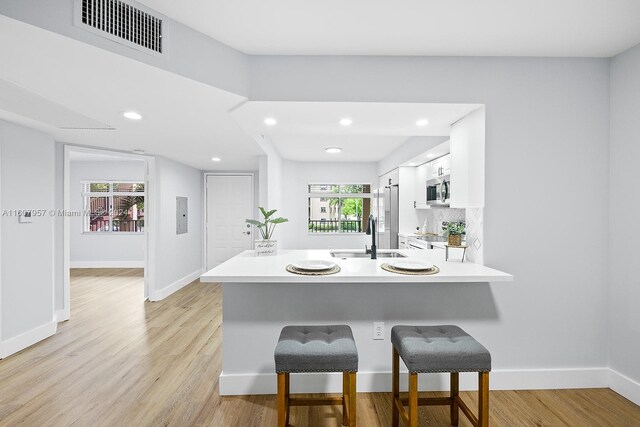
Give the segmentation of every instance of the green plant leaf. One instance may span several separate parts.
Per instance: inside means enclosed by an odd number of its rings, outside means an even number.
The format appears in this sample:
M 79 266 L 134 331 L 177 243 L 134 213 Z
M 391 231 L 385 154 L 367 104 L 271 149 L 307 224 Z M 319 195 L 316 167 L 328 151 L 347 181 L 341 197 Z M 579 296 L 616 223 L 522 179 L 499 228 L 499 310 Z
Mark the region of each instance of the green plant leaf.
M 246 219 L 245 222 L 259 227 L 263 227 L 267 224 L 261 222 L 257 220 L 251 219 Z
M 275 210 L 266 211 L 263 207 L 259 207 L 260 210 L 265 220 L 272 216 L 277 210 L 273 209 Z
M 463 222 L 449 222 L 445 224 L 443 224 L 443 230 L 447 231 L 449 235 L 460 235 L 465 233 L 465 223 Z
M 268 221 L 271 223 L 276 224 L 285 223 L 283 222 L 288 222 L 288 219 L 286 218 L 278 217 L 280 218 L 275 218 L 271 220 Z

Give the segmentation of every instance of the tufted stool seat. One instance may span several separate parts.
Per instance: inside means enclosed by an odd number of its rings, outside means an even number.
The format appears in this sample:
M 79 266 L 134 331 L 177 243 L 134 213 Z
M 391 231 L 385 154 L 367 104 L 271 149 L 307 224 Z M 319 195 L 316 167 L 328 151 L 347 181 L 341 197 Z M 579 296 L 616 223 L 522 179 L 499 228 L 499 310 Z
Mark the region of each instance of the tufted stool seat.
M 325 326 L 287 326 L 283 328 L 275 351 L 275 361 L 276 373 L 327 372 L 356 372 L 358 365 L 358 355 L 355 343 L 350 327 L 345 325 L 329 325 Z
M 450 405 L 452 425 L 457 426 L 459 407 L 474 426 L 484 427 L 488 426 L 488 380 L 491 367 L 491 356 L 488 350 L 462 329 L 453 325 L 421 326 L 405 326 L 400 325 L 392 327 L 391 338 L 393 349 L 392 357 L 393 367 L 393 426 L 398 427 L 400 415 L 409 427 L 418 427 L 418 405 Z M 449 398 L 430 398 L 418 399 L 417 380 L 417 373 L 436 373 L 439 372 L 450 372 L 451 393 Z M 479 372 L 479 400 L 478 417 L 476 418 L 459 396 L 459 372 Z M 409 399 L 399 399 L 399 361 L 401 357 L 409 371 Z M 409 407 L 409 415 L 403 410 L 406 402 Z
M 284 427 L 288 425 L 289 407 L 299 405 L 318 405 L 343 404 L 343 425 L 356 426 L 356 374 L 358 367 L 358 355 L 351 329 L 348 325 L 315 325 L 313 326 L 287 326 L 282 329 L 274 354 L 275 368 L 278 378 L 278 427 Z M 338 398 L 303 398 L 291 397 L 289 391 L 290 373 L 308 373 L 311 372 L 343 372 L 343 396 Z

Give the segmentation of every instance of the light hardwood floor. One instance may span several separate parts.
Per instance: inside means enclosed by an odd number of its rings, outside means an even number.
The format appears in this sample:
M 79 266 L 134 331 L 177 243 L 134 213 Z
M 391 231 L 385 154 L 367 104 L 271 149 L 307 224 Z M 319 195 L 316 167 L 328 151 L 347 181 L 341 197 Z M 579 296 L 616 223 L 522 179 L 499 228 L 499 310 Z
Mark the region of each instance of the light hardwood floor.
M 60 325 L 57 335 L 0 362 L 0 425 L 51 426 L 200 426 L 272 426 L 276 424 L 275 396 L 220 397 L 217 392 L 222 340 L 221 321 L 221 287 L 217 285 L 194 283 L 159 303 L 142 302 L 142 270 L 100 270 L 93 269 L 72 271 L 72 319 Z M 490 398 L 490 420 L 492 426 L 640 426 L 640 408 L 608 389 L 545 391 L 493 391 Z M 389 393 L 359 393 L 358 398 L 358 425 L 365 427 L 389 426 L 391 422 L 391 397 Z M 338 407 L 292 407 L 291 426 L 338 426 L 343 418 Z M 448 409 L 443 406 L 420 409 L 421 426 L 448 426 Z M 475 393 L 461 393 L 471 404 L 475 404 Z M 461 415 L 460 426 L 470 426 Z

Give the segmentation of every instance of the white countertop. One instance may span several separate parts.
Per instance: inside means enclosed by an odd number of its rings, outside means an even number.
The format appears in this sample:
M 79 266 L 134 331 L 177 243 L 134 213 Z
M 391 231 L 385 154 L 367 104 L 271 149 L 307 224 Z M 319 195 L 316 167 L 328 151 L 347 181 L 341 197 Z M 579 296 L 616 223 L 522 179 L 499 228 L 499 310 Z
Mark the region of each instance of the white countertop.
M 423 236 L 422 234 L 414 233 L 398 233 L 398 236 L 401 237 L 408 237 L 406 238 L 414 237 L 418 237 Z
M 280 250 L 276 256 L 256 257 L 253 251 L 245 251 L 205 273 L 199 278 L 203 282 L 230 283 L 369 283 L 392 282 L 418 283 L 467 282 L 486 282 L 513 281 L 513 275 L 467 261 L 463 263 L 458 260 L 444 261 L 444 251 L 436 250 L 405 249 L 393 250 L 409 256 L 403 260 L 419 260 L 433 263 L 441 269 L 438 274 L 421 276 L 397 274 L 383 270 L 380 265 L 386 262 L 392 262 L 394 258 L 372 260 L 368 258 L 356 258 L 344 259 L 331 257 L 330 251 L 353 251 L 362 252 L 362 250 L 334 249 L 324 250 Z M 286 271 L 286 266 L 298 260 L 330 260 L 341 266 L 341 271 L 337 274 L 325 276 L 305 276 L 293 274 Z
M 414 233 L 398 233 L 398 237 L 403 237 L 408 239 L 412 239 L 416 240 L 421 241 L 420 237 L 424 237 L 426 235 Z M 441 242 L 433 241 L 429 241 L 428 244 L 441 249 L 445 249 L 446 241 Z M 434 236 L 431 234 L 429 234 L 429 236 Z M 438 236 L 441 237 L 443 236 Z M 462 242 L 465 243 L 467 242 Z

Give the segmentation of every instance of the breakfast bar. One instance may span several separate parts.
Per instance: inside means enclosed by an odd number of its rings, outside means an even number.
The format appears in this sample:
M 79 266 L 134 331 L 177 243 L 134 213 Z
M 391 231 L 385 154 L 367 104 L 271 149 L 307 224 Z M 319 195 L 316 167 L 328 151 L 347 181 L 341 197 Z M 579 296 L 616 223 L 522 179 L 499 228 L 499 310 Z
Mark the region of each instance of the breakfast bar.
M 390 330 L 396 324 L 457 324 L 469 329 L 482 329 L 482 325 L 495 319 L 499 315 L 491 290 L 491 283 L 513 281 L 512 275 L 478 264 L 451 260 L 445 261 L 444 251 L 402 249 L 379 253 L 378 259 L 372 260 L 360 250 L 281 250 L 276 256 L 256 257 L 253 251 L 245 251 L 202 275 L 200 281 L 223 284 L 223 340 L 222 371 L 219 383 L 220 395 L 274 394 L 275 377 L 273 352 L 281 330 L 285 325 L 346 324 L 352 328 L 359 354 L 358 391 L 381 391 L 390 389 Z M 335 392 L 342 389 L 341 375 L 311 375 L 297 382 L 293 378 L 291 386 L 295 392 Z M 334 262 L 340 269 L 336 274 L 315 276 L 294 274 L 287 271 L 287 266 L 309 260 Z M 381 268 L 386 263 L 391 263 L 399 257 L 408 262 L 425 263 L 438 267 L 437 274 L 425 275 L 392 273 Z M 374 322 L 385 322 L 374 338 Z

